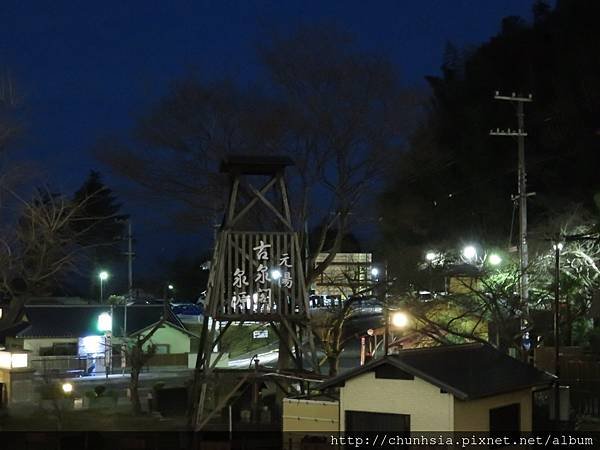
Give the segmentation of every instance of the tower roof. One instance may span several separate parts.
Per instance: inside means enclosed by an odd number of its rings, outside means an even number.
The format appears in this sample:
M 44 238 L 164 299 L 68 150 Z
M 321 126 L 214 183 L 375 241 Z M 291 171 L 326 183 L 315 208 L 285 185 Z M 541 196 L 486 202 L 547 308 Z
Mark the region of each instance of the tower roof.
M 251 175 L 267 175 L 274 174 L 281 171 L 287 167 L 295 164 L 288 156 L 274 155 L 265 156 L 245 155 L 230 155 L 223 159 L 220 166 L 220 173 L 237 173 Z

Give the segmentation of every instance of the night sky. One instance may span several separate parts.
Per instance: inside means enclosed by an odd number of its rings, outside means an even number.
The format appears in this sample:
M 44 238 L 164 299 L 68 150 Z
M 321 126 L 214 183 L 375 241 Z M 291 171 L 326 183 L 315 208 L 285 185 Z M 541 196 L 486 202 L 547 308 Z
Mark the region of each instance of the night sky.
M 101 135 L 125 133 L 131 128 L 134 117 L 166 91 L 169 82 L 193 69 L 207 77 L 231 76 L 244 83 L 260 77 L 254 49 L 273 30 L 287 30 L 301 24 L 331 23 L 354 34 L 360 46 L 386 53 L 396 63 L 406 85 L 424 84 L 423 76 L 438 73 L 444 48 L 448 40 L 461 47 L 483 43 L 499 30 L 501 17 L 517 14 L 530 20 L 531 0 L 405 0 L 368 2 L 364 1 L 281 1 L 106 1 L 100 2 L 3 0 L 0 9 L 0 68 L 13 76 L 24 96 L 26 132 L 21 145 L 20 157 L 35 161 L 47 174 L 39 183 L 49 182 L 56 189 L 71 193 L 81 184 L 90 169 L 99 169 L 105 176 L 105 181 L 119 193 L 124 183 L 95 161 L 89 149 Z M 158 258 L 171 255 L 185 247 L 190 239 L 200 248 L 198 236 L 172 234 L 160 224 L 160 216 L 147 213 L 125 197 L 125 211 L 133 214 L 138 247 L 137 269 L 151 267 Z

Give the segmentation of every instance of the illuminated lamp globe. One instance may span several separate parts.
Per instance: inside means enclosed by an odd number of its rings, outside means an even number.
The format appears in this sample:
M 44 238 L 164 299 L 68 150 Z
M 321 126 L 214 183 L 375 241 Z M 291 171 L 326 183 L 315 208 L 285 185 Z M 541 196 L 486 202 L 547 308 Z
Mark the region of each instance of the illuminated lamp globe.
M 464 257 L 468 260 L 472 260 L 476 258 L 477 256 L 477 252 L 474 246 L 470 245 L 464 248 L 462 253 Z
M 100 332 L 108 332 L 112 331 L 112 318 L 110 314 L 106 312 L 102 313 L 98 316 L 98 318 L 97 327 Z
M 272 269 L 270 273 L 271 274 L 271 278 L 276 281 L 280 279 L 282 275 L 280 270 L 276 269 Z
M 502 259 L 499 255 L 495 254 L 491 254 L 488 259 L 490 264 L 493 266 L 497 266 L 501 264 L 502 263 Z
M 401 312 L 394 312 L 391 317 L 391 321 L 392 325 L 396 328 L 403 328 L 407 326 L 409 321 L 408 317 L 405 313 Z

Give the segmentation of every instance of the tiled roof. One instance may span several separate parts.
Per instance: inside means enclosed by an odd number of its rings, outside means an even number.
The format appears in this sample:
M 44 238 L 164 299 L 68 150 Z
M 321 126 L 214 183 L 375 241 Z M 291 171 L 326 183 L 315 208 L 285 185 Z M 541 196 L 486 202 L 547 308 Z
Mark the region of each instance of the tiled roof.
M 79 337 L 102 334 L 97 330 L 98 316 L 104 312 L 111 313 L 111 305 L 51 305 L 39 306 L 27 305 L 25 309 L 25 319 L 30 326 L 17 333 L 17 337 Z M 133 305 L 127 307 L 127 331 L 128 335 L 142 329 L 146 328 L 160 320 L 163 314 L 163 305 Z M 112 309 L 113 319 L 113 336 L 122 336 L 124 327 L 125 307 L 115 305 Z M 168 309 L 167 321 L 185 330 L 184 324 Z
M 328 380 L 319 387 L 320 389 L 336 386 L 343 386 L 347 380 L 386 364 L 400 373 L 409 373 L 451 393 L 459 399 L 465 400 L 490 396 L 532 387 L 551 384 L 555 379 L 553 375 L 546 373 L 507 355 L 486 344 L 475 344 L 455 345 L 403 350 L 395 355 L 382 358 Z

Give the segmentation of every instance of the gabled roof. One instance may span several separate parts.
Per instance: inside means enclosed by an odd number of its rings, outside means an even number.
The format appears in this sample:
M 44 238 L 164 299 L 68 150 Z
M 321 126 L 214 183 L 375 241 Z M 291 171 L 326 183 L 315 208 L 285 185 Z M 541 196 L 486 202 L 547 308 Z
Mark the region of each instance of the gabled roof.
M 29 326 L 16 334 L 17 337 L 44 338 L 74 338 L 101 334 L 97 328 L 98 316 L 103 313 L 111 313 L 111 305 L 46 305 L 42 306 L 29 305 L 25 307 L 25 319 Z M 164 309 L 162 305 L 133 305 L 127 307 L 127 335 L 132 334 L 153 324 L 160 320 Z M 112 334 L 117 337 L 123 335 L 125 314 L 125 308 L 121 306 L 112 306 L 113 320 Z M 168 308 L 166 321 L 180 328 L 185 329 L 185 327 L 172 311 Z
M 170 321 L 166 321 L 164 324 L 181 332 L 193 338 L 200 338 L 197 334 L 193 333 L 185 328 L 178 326 Z M 150 330 L 155 326 L 158 321 L 157 321 L 141 329 L 137 330 L 132 333 L 127 332 L 129 336 L 136 335 L 143 333 L 148 330 Z
M 385 365 L 397 370 L 398 374 L 407 373 L 424 380 L 432 384 L 462 400 L 468 400 L 496 395 L 537 386 L 549 385 L 557 378 L 553 375 L 539 370 L 507 355 L 486 344 L 477 343 L 475 344 L 454 345 L 426 348 L 402 350 L 398 354 L 375 360 L 364 366 L 359 367 L 331 379 L 320 385 L 319 389 L 344 385 L 345 381 Z

